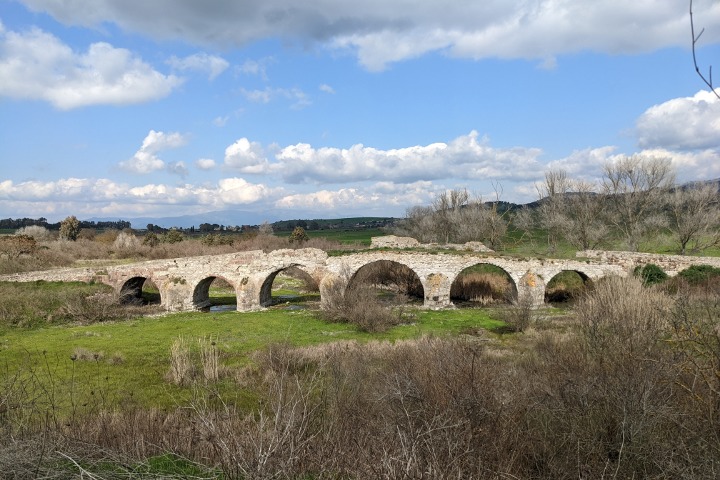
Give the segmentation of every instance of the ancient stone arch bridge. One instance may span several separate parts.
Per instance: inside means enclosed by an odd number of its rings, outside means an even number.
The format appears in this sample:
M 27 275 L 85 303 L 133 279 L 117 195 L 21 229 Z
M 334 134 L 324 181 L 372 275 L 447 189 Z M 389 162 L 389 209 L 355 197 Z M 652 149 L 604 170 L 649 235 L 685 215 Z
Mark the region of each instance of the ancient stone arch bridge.
M 658 263 L 672 275 L 692 264 L 711 264 L 720 267 L 720 258 L 668 256 L 615 252 L 585 251 L 577 254 L 592 260 L 523 259 L 479 253 L 453 252 L 364 251 L 340 256 L 330 256 L 321 249 L 280 249 L 267 253 L 259 251 L 149 261 L 109 267 L 64 269 L 0 276 L 0 281 L 94 281 L 109 284 L 119 293 L 140 296 L 143 283 L 149 279 L 159 288 L 161 303 L 168 311 L 197 310 L 209 305 L 209 286 L 217 278 L 222 278 L 235 288 L 238 311 L 256 310 L 270 305 L 272 284 L 277 274 L 291 267 L 299 268 L 317 280 L 320 285 L 321 301 L 329 295 L 328 286 L 342 276 L 353 277 L 361 268 L 382 260 L 396 262 L 406 266 L 418 276 L 423 287 L 424 306 L 428 308 L 441 308 L 451 306 L 450 289 L 453 282 L 463 269 L 479 264 L 490 264 L 502 268 L 512 280 L 518 298 L 529 298 L 535 306 L 544 303 L 545 286 L 554 276 L 563 271 L 575 271 L 585 279 L 595 280 L 610 275 L 625 276 L 636 265 L 647 263 Z
M 424 289 L 424 307 L 441 308 L 451 306 L 450 295 L 451 284 L 463 269 L 478 264 L 492 264 L 505 270 L 513 281 L 517 297 L 530 298 L 536 306 L 544 302 L 545 286 L 555 275 L 565 270 L 577 271 L 583 278 L 595 280 L 608 275 L 626 275 L 627 267 L 600 261 L 522 259 L 484 254 L 451 252 L 443 253 L 395 251 L 367 251 L 338 256 L 330 256 L 320 249 L 280 249 L 267 253 L 259 251 L 148 261 L 125 265 L 94 268 L 63 269 L 4 276 L 0 280 L 7 281 L 94 281 L 109 284 L 119 293 L 139 296 L 144 282 L 149 279 L 158 287 L 162 305 L 169 311 L 197 310 L 209 305 L 208 290 L 214 278 L 222 278 L 235 288 L 238 311 L 257 310 L 270 304 L 272 283 L 278 273 L 291 267 L 299 268 L 317 280 L 320 285 L 321 300 L 329 294 L 328 286 L 342 276 L 353 277 L 361 268 L 381 260 L 396 262 L 406 266 L 417 275 Z

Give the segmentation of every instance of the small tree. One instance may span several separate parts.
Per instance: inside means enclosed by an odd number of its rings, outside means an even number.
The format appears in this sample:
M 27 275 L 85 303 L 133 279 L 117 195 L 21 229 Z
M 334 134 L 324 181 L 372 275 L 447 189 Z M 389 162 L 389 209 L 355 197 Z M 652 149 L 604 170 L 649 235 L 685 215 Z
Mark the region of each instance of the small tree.
M 152 247 L 150 248 L 157 246 L 160 242 L 158 235 L 153 232 L 149 232 L 144 236 L 142 244 L 145 245 Z
M 274 233 L 272 225 L 267 221 L 263 221 L 263 223 L 259 226 L 258 233 L 259 235 L 266 236 L 270 236 Z
M 78 219 L 74 216 L 69 216 L 62 221 L 60 227 L 60 238 L 63 239 L 73 241 L 77 240 L 78 236 L 80 232 L 80 223 Z
M 290 243 L 294 243 L 301 244 L 310 239 L 302 226 L 296 226 L 291 234 L 289 238 Z
M 172 228 L 162 236 L 162 243 L 178 243 L 183 241 L 184 237 L 183 233 L 176 229 Z

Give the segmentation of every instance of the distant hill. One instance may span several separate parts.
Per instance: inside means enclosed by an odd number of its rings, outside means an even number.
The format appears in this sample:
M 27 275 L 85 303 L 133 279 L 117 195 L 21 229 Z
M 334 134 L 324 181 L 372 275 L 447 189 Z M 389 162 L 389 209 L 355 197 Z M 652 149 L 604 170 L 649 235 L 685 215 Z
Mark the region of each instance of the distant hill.
M 251 212 L 235 210 L 229 210 L 225 211 L 215 211 L 197 214 L 167 217 L 139 217 L 127 219 L 135 229 L 144 229 L 149 224 L 151 224 L 165 228 L 177 227 L 182 228 L 198 227 L 202 223 L 218 224 L 227 226 L 258 225 L 266 221 L 271 223 L 280 220 L 280 214 L 271 212 L 263 213 Z M 92 218 L 93 221 L 105 221 L 110 219 L 104 218 Z

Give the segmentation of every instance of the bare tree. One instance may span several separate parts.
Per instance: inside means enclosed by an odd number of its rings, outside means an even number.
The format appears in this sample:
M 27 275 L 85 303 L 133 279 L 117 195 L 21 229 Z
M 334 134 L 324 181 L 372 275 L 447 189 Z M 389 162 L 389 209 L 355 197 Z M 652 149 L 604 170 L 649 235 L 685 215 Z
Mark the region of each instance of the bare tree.
M 563 236 L 563 232 L 566 228 L 567 222 L 566 214 L 567 208 L 567 195 L 570 188 L 570 183 L 565 170 L 559 169 L 557 170 L 550 170 L 545 173 L 545 183 L 536 186 L 540 203 L 538 209 L 538 216 L 539 226 L 547 232 L 547 237 L 548 247 L 551 252 L 556 252 L 559 239 Z
M 636 251 L 640 243 L 649 233 L 662 227 L 666 222 L 661 210 L 663 197 L 673 185 L 675 176 L 669 158 L 649 158 L 635 155 L 630 157 L 624 157 L 614 163 L 607 163 L 604 170 L 603 189 L 607 199 L 611 223 L 625 240 L 628 249 Z
M 594 248 L 606 237 L 608 228 L 603 213 L 605 209 L 604 196 L 597 193 L 597 186 L 587 181 L 570 179 L 564 170 L 548 170 L 545 175 L 545 183 L 537 187 L 540 204 L 537 215 L 537 226 L 543 229 L 547 232 L 549 250 L 556 250 L 558 241 L 562 238 L 573 246 L 579 249 L 587 249 Z
M 258 234 L 264 236 L 272 236 L 274 232 L 273 229 L 272 225 L 267 221 L 263 221 L 258 230 Z
M 507 229 L 507 222 L 505 218 L 505 213 L 499 211 L 498 205 L 499 201 L 484 203 L 481 198 L 472 199 L 466 190 L 450 190 L 438 195 L 431 206 L 418 206 L 408 209 L 405 220 L 394 230 L 396 234 L 411 236 L 425 243 L 431 242 L 444 243 L 462 243 L 470 241 L 480 241 L 488 243 L 493 249 L 500 245 Z M 500 197 L 497 191 L 495 197 Z
M 678 188 L 670 194 L 668 203 L 669 227 L 678 246 L 680 254 L 695 253 L 716 245 L 720 244 L 720 195 L 716 184 L 699 187 Z
M 573 180 L 570 187 L 571 191 L 566 197 L 566 206 L 565 215 L 567 220 L 563 225 L 563 235 L 570 244 L 579 249 L 585 250 L 595 248 L 606 238 L 609 230 L 604 213 L 605 211 L 606 200 L 604 195 L 597 193 L 598 187 L 593 183 L 581 180 Z

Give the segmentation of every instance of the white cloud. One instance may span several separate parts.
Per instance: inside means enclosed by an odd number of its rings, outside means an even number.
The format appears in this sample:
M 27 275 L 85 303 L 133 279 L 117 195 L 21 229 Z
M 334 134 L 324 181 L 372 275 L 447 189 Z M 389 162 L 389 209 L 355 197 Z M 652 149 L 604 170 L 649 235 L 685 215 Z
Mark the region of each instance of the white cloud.
M 664 148 L 676 150 L 685 150 L 715 148 L 720 148 L 720 101 L 712 92 L 703 90 L 691 97 L 676 98 L 650 108 L 643 113 L 638 120 L 636 125 L 639 145 L 645 148 Z
M 517 147 L 505 149 L 492 148 L 486 138 L 478 139 L 478 133 L 474 131 L 467 135 L 458 137 L 448 143 L 435 143 L 423 146 L 414 146 L 397 149 L 382 150 L 358 144 L 346 149 L 328 147 L 318 148 L 302 143 L 282 148 L 275 156 L 276 162 L 271 164 L 268 170 L 280 173 L 285 181 L 292 183 L 331 183 L 386 180 L 398 182 L 452 178 L 485 179 L 512 179 L 535 178 L 541 168 L 538 161 L 541 149 Z
M 224 127 L 227 123 L 230 117 L 226 115 L 227 116 L 219 116 L 214 119 L 213 120 L 213 124 L 218 127 Z
M 166 169 L 169 173 L 178 175 L 184 178 L 188 173 L 188 169 L 183 161 L 177 161 L 175 162 L 171 162 L 166 165 Z
M 720 151 L 712 149 L 678 152 L 659 148 L 657 149 L 647 149 L 640 152 L 640 155 L 670 159 L 677 175 L 677 182 L 681 183 L 699 180 L 720 178 Z
M 550 169 L 554 170 L 561 169 L 566 171 L 570 177 L 591 180 L 600 178 L 603 173 L 604 164 L 611 163 L 621 156 L 615 153 L 617 147 L 611 146 L 603 146 L 605 147 L 583 149 L 574 151 L 568 156 L 562 159 L 552 161 L 548 163 L 546 169 Z
M 334 89 L 329 85 L 325 84 L 322 84 L 319 86 L 319 90 L 326 93 L 330 94 L 334 94 L 336 93 Z
M 295 109 L 300 109 L 311 105 L 312 103 L 307 94 L 300 89 L 296 88 L 287 89 L 283 88 L 276 88 L 266 87 L 265 89 L 247 90 L 243 88 L 239 90 L 249 101 L 257 103 L 268 103 L 277 98 L 284 98 L 293 101 L 291 107 Z
M 172 75 L 163 75 L 126 49 L 116 48 L 106 43 L 92 43 L 86 53 L 77 53 L 54 36 L 37 28 L 24 32 L 0 31 L 0 94 L 7 97 L 48 101 L 57 108 L 66 110 L 85 106 L 106 104 L 123 105 L 152 101 L 166 96 L 181 83 L 180 79 Z
M 208 75 L 209 80 L 213 80 L 222 73 L 229 67 L 229 63 L 221 57 L 204 53 L 198 53 L 182 58 L 173 56 L 166 62 L 175 69 L 183 71 L 188 70 L 193 70 L 200 71 Z
M 156 206 L 161 205 L 202 205 L 217 208 L 243 204 L 252 204 L 281 193 L 281 190 L 271 188 L 261 184 L 252 184 L 241 178 L 230 178 L 222 179 L 214 186 L 148 184 L 134 187 L 106 179 L 92 179 L 68 178 L 49 182 L 31 181 L 15 183 L 10 180 L 0 182 L 0 198 L 4 201 L 39 203 L 45 204 L 60 201 L 77 205 L 94 204 L 93 209 L 100 209 L 110 204 L 123 204 L 129 209 L 131 205 L 139 204 Z
M 215 168 L 216 164 L 215 160 L 213 159 L 206 158 L 202 158 L 195 161 L 195 166 L 200 169 L 203 170 L 211 170 Z
M 288 209 L 322 213 L 333 212 L 341 212 L 347 214 L 377 211 L 386 216 L 389 208 L 395 211 L 401 211 L 411 206 L 429 203 L 435 194 L 445 189 L 430 182 L 416 182 L 408 184 L 398 184 L 391 182 L 378 182 L 367 187 L 359 188 L 342 188 L 335 190 L 322 190 L 306 193 L 299 193 L 286 195 L 278 199 L 275 203 L 275 207 L 279 209 Z
M 245 137 L 239 139 L 234 143 L 226 148 L 225 153 L 224 163 L 226 167 L 234 169 L 244 173 L 263 173 L 267 172 L 269 165 L 262 146 L 256 142 L 251 142 Z
M 141 147 L 130 159 L 119 163 L 119 168 L 133 173 L 144 174 L 164 169 L 172 173 L 183 175 L 187 175 L 187 170 L 183 162 L 178 162 L 168 165 L 162 160 L 157 155 L 160 151 L 179 147 L 184 145 L 187 141 L 186 137 L 179 133 L 175 132 L 167 134 L 161 131 L 157 131 L 151 130 L 145 138 Z
M 673 46 L 686 47 L 688 42 L 687 2 L 648 0 L 608 0 L 591 2 L 582 0 L 531 0 L 511 2 L 505 0 L 421 2 L 398 0 L 341 1 L 309 0 L 300 3 L 292 0 L 248 0 L 241 2 L 214 2 L 197 7 L 197 2 L 188 0 L 22 0 L 31 8 L 49 13 L 59 20 L 72 25 L 98 26 L 110 21 L 125 29 L 163 39 L 176 39 L 197 44 L 225 47 L 243 45 L 262 39 L 277 38 L 295 41 L 304 46 L 313 43 L 351 49 L 366 68 L 380 70 L 389 63 L 417 57 L 433 50 L 464 58 L 524 58 L 544 61 L 557 55 L 590 50 L 614 54 L 646 52 Z M 704 25 L 720 25 L 720 2 L 695 1 L 695 13 Z M 703 42 L 716 42 L 720 36 L 718 29 L 708 29 L 703 36 Z
M 236 67 L 237 71 L 245 75 L 252 75 L 259 76 L 262 80 L 266 81 L 268 80 L 267 71 L 268 66 L 275 62 L 274 57 L 266 57 L 259 60 L 254 60 L 248 59 L 240 65 Z

